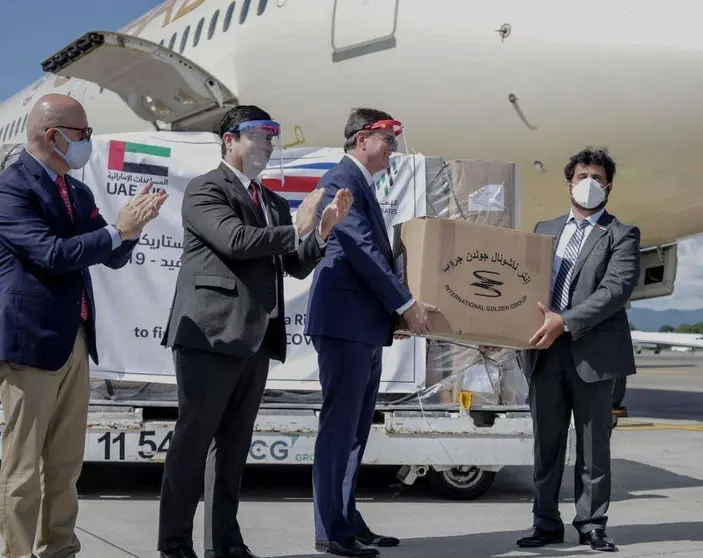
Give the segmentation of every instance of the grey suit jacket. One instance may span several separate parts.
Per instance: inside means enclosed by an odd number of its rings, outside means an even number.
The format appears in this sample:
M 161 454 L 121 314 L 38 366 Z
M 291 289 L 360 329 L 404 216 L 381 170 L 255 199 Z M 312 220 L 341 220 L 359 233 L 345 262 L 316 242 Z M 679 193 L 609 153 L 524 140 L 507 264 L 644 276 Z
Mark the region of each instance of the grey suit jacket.
M 265 341 L 269 357 L 284 362 L 286 355 L 285 308 L 283 292 L 283 272 L 301 280 L 311 273 L 325 253 L 313 233 L 301 241 L 295 251 L 295 234 L 288 201 L 264 187 L 263 198 L 274 226 L 267 226 L 258 215 L 250 195 L 235 175 L 224 163 L 217 168 L 192 180 L 184 192 L 182 215 L 184 231 L 184 245 L 179 274 L 165 333 L 161 344 L 168 347 L 176 345 L 244 358 L 253 356 Z M 276 278 L 278 282 L 278 316 L 273 320 L 269 316 L 276 303 Z
M 595 382 L 636 373 L 629 323 L 625 308 L 630 297 L 637 284 L 640 272 L 640 232 L 637 227 L 624 224 L 605 211 L 598 222 L 598 226 L 590 232 L 577 259 L 570 288 L 570 307 L 561 314 L 570 332 L 563 334 L 569 337 L 574 363 L 579 376 L 586 382 Z M 567 220 L 567 214 L 554 220 L 537 223 L 533 232 L 556 236 L 555 250 Z M 523 353 L 524 371 L 528 378 L 538 369 L 538 350 L 528 350 Z

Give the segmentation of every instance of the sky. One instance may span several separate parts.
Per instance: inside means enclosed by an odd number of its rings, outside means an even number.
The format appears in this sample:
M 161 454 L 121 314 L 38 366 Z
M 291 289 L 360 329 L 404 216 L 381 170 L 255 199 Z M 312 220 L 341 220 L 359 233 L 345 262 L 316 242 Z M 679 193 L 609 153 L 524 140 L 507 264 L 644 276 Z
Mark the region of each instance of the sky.
M 6 99 L 42 76 L 41 61 L 90 30 L 100 30 L 115 31 L 159 4 L 163 0 L 66 0 L 62 2 L 53 2 L 49 0 L 0 0 L 2 6 L 0 13 L 0 51 L 2 59 L 3 77 L 0 81 L 0 99 Z M 32 40 L 26 40 L 31 34 Z
M 0 82 L 0 101 L 11 96 L 43 75 L 40 62 L 89 30 L 117 30 L 159 4 L 163 0 L 67 0 L 61 3 L 48 0 L 0 0 L 2 7 L 0 22 L 0 43 L 3 65 L 3 78 Z M 703 278 L 703 236 L 679 242 L 679 262 L 675 292 L 672 296 L 641 302 L 635 302 L 632 306 L 659 309 L 695 309 L 703 307 L 699 293 Z M 32 39 L 26 40 L 31 33 Z

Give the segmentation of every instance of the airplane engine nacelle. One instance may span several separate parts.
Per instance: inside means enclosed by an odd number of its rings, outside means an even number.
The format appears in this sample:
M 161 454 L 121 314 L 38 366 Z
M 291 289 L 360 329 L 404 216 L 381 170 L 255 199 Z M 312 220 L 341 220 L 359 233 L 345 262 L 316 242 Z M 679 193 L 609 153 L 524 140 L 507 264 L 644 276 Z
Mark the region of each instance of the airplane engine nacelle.
M 630 300 L 639 300 L 667 296 L 673 294 L 677 268 L 677 244 L 674 243 L 666 246 L 643 249 L 641 253 L 641 266 L 638 284 Z

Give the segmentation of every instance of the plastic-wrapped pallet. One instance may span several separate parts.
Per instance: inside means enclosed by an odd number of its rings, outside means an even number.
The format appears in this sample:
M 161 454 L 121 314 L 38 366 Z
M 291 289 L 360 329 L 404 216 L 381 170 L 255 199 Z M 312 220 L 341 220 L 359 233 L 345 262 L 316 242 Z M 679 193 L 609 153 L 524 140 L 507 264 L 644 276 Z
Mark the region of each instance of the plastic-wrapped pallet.
M 418 395 L 423 404 L 455 404 L 469 407 L 500 405 L 511 406 L 521 406 L 527 404 L 528 384 L 520 366 L 518 352 L 507 349 L 493 351 L 463 346 L 444 341 L 429 340 L 427 350 L 427 388 Z
M 508 350 L 482 351 L 477 347 L 471 347 L 444 341 L 428 340 L 427 355 L 427 388 L 421 396 L 425 401 L 435 403 L 458 403 L 470 393 L 471 405 L 525 405 L 527 398 L 527 384 L 519 364 L 518 351 Z M 428 170 L 426 198 L 428 216 L 515 229 L 519 226 L 519 198 L 517 169 L 514 163 L 490 160 L 453 160 L 442 163 L 433 176 Z

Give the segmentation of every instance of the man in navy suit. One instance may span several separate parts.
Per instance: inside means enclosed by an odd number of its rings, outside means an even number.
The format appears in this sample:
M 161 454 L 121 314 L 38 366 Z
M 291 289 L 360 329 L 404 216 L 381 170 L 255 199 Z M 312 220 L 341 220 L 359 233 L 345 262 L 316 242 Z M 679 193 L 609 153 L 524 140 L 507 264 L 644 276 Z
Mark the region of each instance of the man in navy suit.
M 166 196 L 144 191 L 121 210 L 114 225 L 108 225 L 97 209 L 93 194 L 87 186 L 66 173 L 84 166 L 91 156 L 91 132 L 84 109 L 76 99 L 62 95 L 47 95 L 38 100 L 28 118 L 28 148 L 0 176 L 0 399 L 5 417 L 0 475 L 0 533 L 5 545 L 5 556 L 30 558 L 35 542 L 41 556 L 74 556 L 81 548 L 73 530 L 78 512 L 77 481 L 82 467 L 90 389 L 88 354 L 98 363 L 95 329 L 95 310 L 89 266 L 99 263 L 117 270 L 127 263 L 143 225 L 155 217 Z M 40 464 L 45 487 L 42 494 Z
M 333 200 L 340 189 L 347 188 L 352 192 L 354 200 L 347 218 L 331 230 L 324 258 L 315 270 L 309 298 L 306 329 L 318 354 L 318 365 L 323 398 L 313 469 L 316 550 L 343 556 L 362 557 L 377 556 L 378 550 L 373 546 L 395 546 L 400 542 L 396 538 L 377 535 L 371 531 L 356 508 L 354 492 L 359 468 L 370 431 L 381 375 L 382 347 L 392 345 L 395 320 L 402 314 L 414 335 L 427 332 L 427 312 L 433 307 L 416 301 L 392 270 L 392 252 L 383 215 L 375 194 L 372 175 L 387 168 L 402 125 L 385 112 L 366 108 L 352 110 L 345 128 L 345 157 L 319 181 L 325 193 L 318 212 Z

